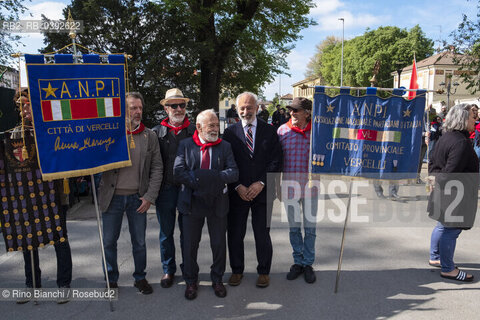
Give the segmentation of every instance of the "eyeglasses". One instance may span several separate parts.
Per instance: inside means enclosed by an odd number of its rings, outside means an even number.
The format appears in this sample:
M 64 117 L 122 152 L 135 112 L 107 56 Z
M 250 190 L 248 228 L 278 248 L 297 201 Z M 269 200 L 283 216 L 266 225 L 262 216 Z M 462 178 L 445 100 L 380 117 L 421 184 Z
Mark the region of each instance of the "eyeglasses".
M 289 112 L 290 111 L 294 113 L 298 112 L 300 110 L 298 109 L 289 108 Z
M 165 105 L 173 109 L 177 109 L 179 106 L 181 109 L 185 109 L 186 108 L 186 104 L 184 103 L 180 103 L 182 104 L 175 104 L 167 105 L 169 104 Z

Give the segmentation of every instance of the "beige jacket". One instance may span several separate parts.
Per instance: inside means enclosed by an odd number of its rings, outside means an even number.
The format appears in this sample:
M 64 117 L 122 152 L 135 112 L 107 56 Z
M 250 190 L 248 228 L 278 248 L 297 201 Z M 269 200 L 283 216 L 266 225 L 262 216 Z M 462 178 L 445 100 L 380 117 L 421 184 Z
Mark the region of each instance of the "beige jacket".
M 146 128 L 140 135 L 142 135 L 142 143 L 136 145 L 137 148 L 141 148 L 141 165 L 140 170 L 141 174 L 139 191 L 139 195 L 147 200 L 154 205 L 161 185 L 163 173 L 163 165 L 157 135 L 151 130 Z M 99 205 L 101 212 L 107 211 L 114 194 L 117 181 L 118 175 L 120 169 L 115 169 L 104 172 L 99 186 Z

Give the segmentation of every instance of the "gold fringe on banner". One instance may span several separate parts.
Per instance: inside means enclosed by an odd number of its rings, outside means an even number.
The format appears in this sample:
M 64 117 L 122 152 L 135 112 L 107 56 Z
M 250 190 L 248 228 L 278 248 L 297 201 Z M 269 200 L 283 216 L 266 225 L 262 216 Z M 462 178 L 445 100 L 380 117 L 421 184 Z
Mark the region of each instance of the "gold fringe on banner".
M 130 143 L 130 149 L 135 149 L 135 145 L 134 140 L 132 135 L 130 135 L 131 140 Z
M 68 178 L 64 178 L 63 181 L 63 193 L 66 194 L 70 194 L 70 191 L 69 182 Z
M 65 171 L 45 174 L 46 173 L 41 172 L 43 180 L 48 181 L 59 179 L 63 179 L 81 176 L 87 175 L 91 175 L 105 171 L 115 169 L 126 167 L 132 165 L 130 160 L 125 160 L 127 161 L 122 161 L 108 164 L 93 168 L 89 169 L 85 169 L 69 171 Z
M 22 121 L 21 134 L 23 142 L 22 152 L 22 156 L 24 160 L 28 160 L 28 153 L 25 142 L 25 135 L 24 130 L 25 132 L 25 126 L 24 121 L 25 123 L 24 115 L 22 99 L 21 84 L 21 80 L 19 77 L 19 81 L 18 96 L 19 94 L 18 103 Z M 19 71 L 19 76 L 21 73 L 21 59 L 20 55 L 18 55 Z

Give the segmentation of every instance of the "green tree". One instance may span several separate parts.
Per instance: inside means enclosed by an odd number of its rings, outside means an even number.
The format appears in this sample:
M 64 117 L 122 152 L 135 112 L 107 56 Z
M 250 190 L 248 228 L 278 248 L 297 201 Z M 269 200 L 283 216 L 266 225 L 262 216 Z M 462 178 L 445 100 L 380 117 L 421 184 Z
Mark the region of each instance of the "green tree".
M 316 45 L 316 54 L 312 57 L 307 65 L 307 68 L 305 73 L 305 77 L 318 77 L 322 79 L 321 72 L 321 59 L 323 54 L 326 49 L 336 45 L 337 43 L 341 43 L 341 39 L 337 38 L 334 36 L 329 36 L 324 40 Z
M 397 62 L 402 63 L 406 66 L 411 64 L 415 53 L 417 61 L 425 58 L 433 54 L 433 41 L 426 37 L 418 25 L 409 30 L 399 28 L 390 26 L 383 27 L 373 30 L 367 30 L 363 35 L 344 42 L 344 74 L 343 72 L 344 85 L 351 86 L 369 86 L 375 62 L 379 60 L 381 64 L 377 77 L 377 86 L 382 87 L 390 87 L 392 84 L 392 77 L 389 73 L 394 72 L 397 66 Z M 320 64 L 319 71 L 326 84 L 331 85 L 340 85 L 340 77 L 341 41 L 340 43 L 332 43 L 324 48 L 319 63 Z
M 278 93 L 275 93 L 275 94 L 272 100 L 272 104 L 275 109 L 276 105 L 280 104 L 280 97 Z
M 27 8 L 23 5 L 24 1 L 20 0 L 10 0 L 6 1 L 0 1 L 0 20 L 5 21 L 13 21 L 18 20 L 20 15 L 26 12 Z M 0 64 L 6 65 L 11 59 L 10 55 L 14 52 L 11 43 L 20 41 L 20 36 L 7 32 L 3 31 L 3 29 L 0 29 Z
M 76 42 L 96 52 L 127 53 L 133 57 L 128 62 L 129 91 L 139 91 L 144 95 L 146 103 L 144 113 L 145 123 L 149 126 L 157 124 L 159 112 L 162 108 L 159 103 L 168 88 L 179 87 L 187 97 L 192 98 L 193 104 L 198 100 L 198 76 L 195 71 L 196 59 L 191 53 L 189 47 L 193 45 L 188 36 L 189 29 L 186 23 L 178 18 L 179 8 L 173 8 L 167 9 L 163 3 L 156 4 L 146 0 L 137 1 L 127 0 L 73 0 L 71 4 L 66 7 L 63 13 L 66 19 L 70 10 L 74 20 L 84 20 L 84 30 L 77 35 Z M 47 46 L 42 50 L 46 53 L 57 50 L 72 42 L 65 34 L 48 33 L 44 35 L 44 42 Z
M 473 95 L 480 90 L 480 76 L 479 78 L 480 70 L 480 1 L 478 1 L 477 8 L 477 20 L 475 21 L 468 19 L 467 15 L 463 15 L 462 21 L 454 32 L 452 32 L 454 48 L 454 52 L 463 54 L 463 56 L 454 56 L 453 60 L 455 64 L 460 65 L 459 70 L 462 71 L 461 76 L 463 82 L 467 83 L 467 87 Z
M 257 92 L 263 84 L 273 81 L 274 75 L 279 73 L 287 67 L 285 57 L 293 47 L 291 43 L 300 38 L 299 31 L 315 23 L 306 16 L 314 3 L 310 0 L 271 1 L 267 0 L 206 0 L 202 1 L 186 0 L 166 0 L 166 4 L 178 8 L 185 15 L 181 18 L 188 23 L 192 31 L 192 41 L 196 44 L 192 48 L 198 58 L 198 64 L 201 70 L 200 81 L 200 93 L 199 108 L 203 109 L 211 107 L 218 108 L 218 96 L 221 91 L 228 90 L 235 94 L 245 90 Z
M 152 2 L 147 0 L 136 1 L 128 0 L 73 0 L 71 5 L 66 8 L 64 14 L 71 8 L 73 19 L 84 20 L 85 29 L 78 39 L 79 43 L 93 50 L 103 52 L 125 52 L 134 56 L 129 63 L 129 77 L 132 88 L 145 94 L 147 101 L 151 99 L 160 100 L 167 88 L 177 86 L 192 98 L 194 109 L 218 108 L 219 97 L 222 92 L 229 92 L 234 96 L 244 90 L 256 92 L 267 82 L 273 81 L 275 75 L 288 67 L 285 58 L 293 47 L 291 43 L 300 38 L 300 30 L 315 23 L 306 17 L 312 4 L 312 0 L 273 1 L 265 0 L 206 0 L 202 1 L 186 0 L 168 0 Z M 69 39 L 63 35 L 45 34 L 46 51 L 57 50 L 68 43 Z

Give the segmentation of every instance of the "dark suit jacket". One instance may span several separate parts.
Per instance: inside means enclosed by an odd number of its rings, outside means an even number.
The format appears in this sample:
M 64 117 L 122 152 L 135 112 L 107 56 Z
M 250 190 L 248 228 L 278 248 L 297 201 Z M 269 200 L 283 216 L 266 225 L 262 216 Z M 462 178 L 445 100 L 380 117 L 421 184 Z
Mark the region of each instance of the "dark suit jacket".
M 177 205 L 179 211 L 183 214 L 196 214 L 204 216 L 214 213 L 219 217 L 227 216 L 229 206 L 229 202 L 227 188 L 226 184 L 235 182 L 238 178 L 238 169 L 234 159 L 231 147 L 229 143 L 224 141 L 217 145 L 212 147 L 211 170 L 200 169 L 200 164 L 201 158 L 200 147 L 194 142 L 192 138 L 188 138 L 181 141 L 178 148 L 174 166 L 174 177 L 175 181 L 182 184 Z
M 235 187 L 241 184 L 248 187 L 253 183 L 257 181 L 261 181 L 267 186 L 267 173 L 276 172 L 280 172 L 282 168 L 283 154 L 281 146 L 275 128 L 257 117 L 257 126 L 255 136 L 254 157 L 250 158 L 248 149 L 246 145 L 244 132 L 241 121 L 225 129 L 223 138 L 231 144 L 234 156 L 239 169 L 239 181 L 229 185 L 231 195 L 236 195 Z M 259 201 L 266 202 L 266 189 L 265 187 L 255 200 Z M 238 195 L 232 199 L 243 201 Z

